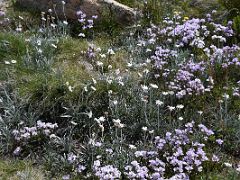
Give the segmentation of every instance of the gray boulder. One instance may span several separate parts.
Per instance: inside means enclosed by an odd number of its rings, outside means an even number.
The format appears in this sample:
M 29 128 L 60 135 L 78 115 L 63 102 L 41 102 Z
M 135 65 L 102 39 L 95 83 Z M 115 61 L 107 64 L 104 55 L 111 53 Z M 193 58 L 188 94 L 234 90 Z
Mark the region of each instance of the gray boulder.
M 26 10 L 35 10 L 43 12 L 46 12 L 50 9 L 54 10 L 55 8 L 55 11 L 58 17 L 62 19 L 66 18 L 72 20 L 77 20 L 76 12 L 80 10 L 84 12 L 89 18 L 93 15 L 98 15 L 99 19 L 100 20 L 107 17 L 108 19 L 111 15 L 117 23 L 128 25 L 129 25 L 133 23 L 135 21 L 137 13 L 134 9 L 122 4 L 117 2 L 113 0 L 64 0 L 65 4 L 64 6 L 61 0 L 16 0 L 17 5 L 23 8 L 26 8 Z M 64 16 L 63 10 L 63 6 L 64 8 L 65 15 Z

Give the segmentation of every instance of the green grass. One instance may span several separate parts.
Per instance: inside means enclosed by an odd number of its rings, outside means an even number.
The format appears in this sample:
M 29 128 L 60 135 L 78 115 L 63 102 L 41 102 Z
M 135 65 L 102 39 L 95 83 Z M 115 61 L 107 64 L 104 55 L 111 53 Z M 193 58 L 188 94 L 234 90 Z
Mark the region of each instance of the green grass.
M 45 176 L 41 168 L 39 167 L 34 167 L 31 162 L 20 160 L 0 160 L 0 179 L 3 180 L 41 180 L 45 179 Z

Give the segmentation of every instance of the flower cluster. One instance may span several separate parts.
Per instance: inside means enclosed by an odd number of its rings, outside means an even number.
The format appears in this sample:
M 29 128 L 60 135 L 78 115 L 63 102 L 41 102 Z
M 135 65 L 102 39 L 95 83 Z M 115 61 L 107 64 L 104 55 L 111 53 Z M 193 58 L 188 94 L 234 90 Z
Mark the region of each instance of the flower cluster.
M 101 166 L 101 162 L 98 160 L 94 161 L 94 163 L 93 168 L 95 176 L 102 180 L 109 180 L 120 179 L 121 175 L 121 172 L 116 168 L 111 165 Z
M 26 141 L 33 137 L 37 136 L 41 134 L 45 135 L 46 136 L 50 136 L 54 129 L 55 129 L 59 126 L 55 123 L 55 124 L 50 123 L 46 123 L 39 120 L 38 122 L 37 120 L 37 125 L 32 127 L 24 127 L 18 130 L 16 129 L 13 130 L 12 133 L 14 136 L 15 140 L 20 141 Z
M 205 136 L 204 141 L 208 140 L 210 136 L 214 135 L 213 131 L 200 124 L 198 130 L 194 128 L 196 127 L 194 122 L 190 122 L 185 125 L 185 128 L 181 129 L 175 129 L 174 133 L 167 132 L 164 138 L 158 137 L 160 136 L 155 137 L 154 146 L 154 150 L 148 151 L 136 151 L 135 156 L 136 160 L 133 160 L 130 165 L 125 167 L 125 175 L 130 179 L 163 179 L 167 178 L 174 179 L 178 177 L 177 179 L 189 179 L 192 174 L 196 174 L 202 172 L 204 169 L 204 163 L 207 162 L 217 163 L 219 159 L 215 154 L 211 155 L 207 155 L 207 153 L 204 149 L 206 145 L 203 143 L 194 140 L 193 134 L 198 132 L 200 130 Z M 219 139 L 218 141 L 222 143 L 222 140 Z
M 87 19 L 87 15 L 82 11 L 80 10 L 76 12 L 76 14 L 78 18 L 78 22 L 82 24 L 81 25 L 82 30 L 92 29 L 94 25 L 94 19 L 95 19 L 99 18 L 95 15 L 91 17 L 93 18 L 89 19 Z M 85 33 L 81 32 L 78 36 L 80 37 L 84 37 L 86 36 Z

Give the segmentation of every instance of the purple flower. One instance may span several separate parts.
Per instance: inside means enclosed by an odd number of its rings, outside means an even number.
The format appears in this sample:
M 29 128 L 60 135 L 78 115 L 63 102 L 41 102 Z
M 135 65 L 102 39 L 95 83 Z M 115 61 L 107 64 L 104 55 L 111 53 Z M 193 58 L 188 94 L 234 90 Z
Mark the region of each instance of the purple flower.
M 217 139 L 216 142 L 220 145 L 222 145 L 224 141 L 221 139 Z

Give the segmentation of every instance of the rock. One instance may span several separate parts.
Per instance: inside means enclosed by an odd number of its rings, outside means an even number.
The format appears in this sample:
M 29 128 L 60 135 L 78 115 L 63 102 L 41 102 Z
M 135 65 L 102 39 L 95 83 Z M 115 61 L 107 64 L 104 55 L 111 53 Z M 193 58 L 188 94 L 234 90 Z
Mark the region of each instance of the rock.
M 99 19 L 100 20 L 107 17 L 108 19 L 111 15 L 117 23 L 127 25 L 132 24 L 135 20 L 137 14 L 135 10 L 134 9 L 117 2 L 113 0 L 64 0 L 65 4 L 64 6 L 61 0 L 16 0 L 17 5 L 24 8 L 31 10 L 35 10 L 43 12 L 47 12 L 50 9 L 55 10 L 56 13 L 59 18 L 64 19 L 65 17 L 70 20 L 77 20 L 76 12 L 80 10 L 84 12 L 89 18 L 93 15 L 98 15 Z M 63 8 L 65 9 L 64 12 L 66 13 L 63 13 Z
M 0 0 L 0 11 L 6 11 L 7 8 L 9 4 L 9 2 L 5 0 Z
M 220 8 L 220 4 L 219 4 L 218 0 L 213 0 L 209 1 L 203 0 L 191 0 L 190 3 L 190 7 L 198 9 L 202 14 L 210 13 L 213 10 L 215 10 Z

